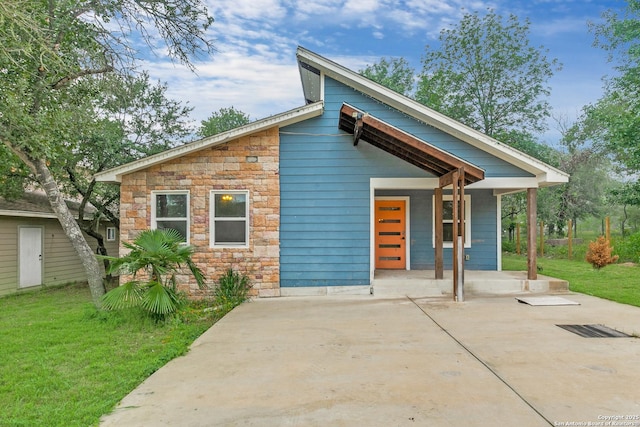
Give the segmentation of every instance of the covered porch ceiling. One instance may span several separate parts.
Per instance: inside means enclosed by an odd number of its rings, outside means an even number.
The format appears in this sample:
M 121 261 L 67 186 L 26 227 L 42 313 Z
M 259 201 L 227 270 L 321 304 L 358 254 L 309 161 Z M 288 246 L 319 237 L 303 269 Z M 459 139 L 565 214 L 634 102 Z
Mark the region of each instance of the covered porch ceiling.
M 346 103 L 341 106 L 338 128 L 354 135 L 354 146 L 362 140 L 438 177 L 441 177 L 455 170 L 464 168 L 464 178 L 467 185 L 484 179 L 484 170 L 455 156 L 362 111 Z

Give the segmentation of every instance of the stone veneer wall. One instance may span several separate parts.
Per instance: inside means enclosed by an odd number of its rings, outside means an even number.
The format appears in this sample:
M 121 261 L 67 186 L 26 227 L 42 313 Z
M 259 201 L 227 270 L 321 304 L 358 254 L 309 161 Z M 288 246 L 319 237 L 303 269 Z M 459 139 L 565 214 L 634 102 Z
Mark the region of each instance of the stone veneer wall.
M 263 297 L 279 296 L 279 238 L 280 216 L 279 160 L 279 129 L 276 127 L 214 147 L 205 149 L 122 177 L 120 214 L 121 218 L 121 242 L 133 240 L 139 232 L 151 227 L 151 192 L 155 190 L 190 190 L 190 244 L 197 249 L 193 259 L 204 272 L 209 284 L 216 283 L 219 277 L 230 267 L 249 276 L 253 286 L 251 295 Z M 248 248 L 210 248 L 209 225 L 210 221 L 209 202 L 211 190 L 249 190 L 250 231 Z M 200 296 L 204 293 L 198 289 L 194 280 L 185 275 L 181 281 L 192 296 Z M 254 163 L 246 162 L 246 156 L 256 156 L 259 160 Z

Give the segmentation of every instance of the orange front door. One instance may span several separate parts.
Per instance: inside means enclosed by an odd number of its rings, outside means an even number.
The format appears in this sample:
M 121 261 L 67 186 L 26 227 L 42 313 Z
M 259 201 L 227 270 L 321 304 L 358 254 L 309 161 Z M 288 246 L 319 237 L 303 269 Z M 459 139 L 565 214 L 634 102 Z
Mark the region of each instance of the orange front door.
M 375 269 L 406 269 L 406 243 L 405 236 L 406 218 L 405 214 L 406 204 L 406 200 L 375 200 Z

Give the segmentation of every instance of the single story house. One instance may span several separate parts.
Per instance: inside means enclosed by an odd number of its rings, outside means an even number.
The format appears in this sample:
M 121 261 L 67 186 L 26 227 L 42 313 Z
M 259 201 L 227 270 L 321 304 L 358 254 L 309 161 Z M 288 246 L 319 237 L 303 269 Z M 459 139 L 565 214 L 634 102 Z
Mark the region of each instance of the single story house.
M 437 278 L 445 268 L 463 277 L 464 269 L 496 271 L 501 270 L 501 195 L 527 190 L 530 216 L 533 220 L 529 234 L 535 239 L 535 198 L 537 188 L 568 182 L 568 175 L 306 49 L 298 47 L 297 56 L 306 105 L 97 174 L 97 180 L 121 184 L 121 241 L 131 241 L 140 231 L 149 228 L 174 228 L 181 231 L 186 242 L 196 247 L 194 259 L 212 281 L 230 267 L 250 275 L 256 296 L 318 294 L 320 290 L 340 292 L 368 292 L 377 270 L 434 270 Z M 531 251 L 529 278 L 535 278 L 535 251 Z
M 56 285 L 87 281 L 83 266 L 78 256 L 63 230 L 45 195 L 34 192 L 28 192 L 16 200 L 8 200 L 0 197 L 0 296 L 17 292 L 26 289 L 32 289 L 42 285 Z M 119 238 L 116 228 L 105 222 L 100 224 L 100 232 L 105 238 L 105 246 L 109 254 L 117 255 L 119 246 Z M 68 200 L 67 204 L 76 217 L 78 213 L 78 203 Z M 86 235 L 87 242 L 96 250 L 97 245 L 96 240 Z

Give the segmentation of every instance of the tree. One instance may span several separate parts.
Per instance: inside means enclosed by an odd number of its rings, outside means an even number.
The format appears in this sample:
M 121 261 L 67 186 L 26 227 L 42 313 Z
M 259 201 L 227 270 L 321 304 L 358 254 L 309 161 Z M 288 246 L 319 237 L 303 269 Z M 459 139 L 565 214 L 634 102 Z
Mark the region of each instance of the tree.
M 512 14 L 505 20 L 490 9 L 482 18 L 478 13 L 466 14 L 455 27 L 442 30 L 439 37 L 440 47 L 436 50 L 427 46 L 417 87 L 416 100 L 490 136 L 495 136 L 499 133 L 518 130 L 530 133 L 540 132 L 546 128 L 546 119 L 549 115 L 550 107 L 546 97 L 551 93 L 547 83 L 555 71 L 561 68 L 557 60 L 547 58 L 547 49 L 530 47 L 528 38 L 530 22 L 526 20 L 522 23 Z
M 130 252 L 121 258 L 107 257 L 111 263 L 110 271 L 133 275 L 131 280 L 105 294 L 103 298 L 105 309 L 119 309 L 131 307 L 140 307 L 157 317 L 162 317 L 174 312 L 179 308 L 181 300 L 177 287 L 177 275 L 183 265 L 188 267 L 200 288 L 204 287 L 205 281 L 203 273 L 191 259 L 194 249 L 190 246 L 182 245 L 183 237 L 178 231 L 171 229 L 144 230 L 130 243 L 122 243 Z M 146 280 L 137 280 L 139 272 L 146 276 Z
M 623 210 L 623 216 L 621 222 L 621 228 L 622 236 L 625 237 L 626 233 L 626 223 L 629 218 L 628 208 L 631 206 L 640 206 L 640 182 L 631 183 L 627 182 L 609 189 L 607 196 L 607 200 L 609 204 L 622 206 Z
M 23 194 L 23 190 L 25 187 L 25 183 L 29 181 L 30 175 L 29 171 L 16 155 L 9 151 L 2 145 L 0 145 L 0 196 L 10 200 L 18 199 Z
M 401 57 L 397 58 L 389 57 L 391 58 L 381 58 L 378 62 L 371 65 L 367 65 L 364 69 L 358 72 L 365 77 L 399 93 L 406 96 L 411 96 L 413 93 L 415 74 L 415 70 L 410 65 L 407 60 Z
M 526 213 L 527 208 L 526 195 L 520 191 L 520 193 L 508 194 L 503 196 L 501 204 L 502 210 L 501 215 L 503 225 L 507 228 L 509 241 L 513 241 L 515 235 L 516 225 L 523 220 L 522 216 Z M 537 143 L 532 135 L 523 132 L 515 131 L 508 132 L 501 132 L 495 137 L 508 144 L 530 155 L 540 159 L 551 157 L 550 148 Z
M 228 108 L 222 108 L 216 112 L 212 113 L 210 117 L 205 120 L 201 121 L 201 126 L 198 132 L 199 136 L 204 137 L 210 136 L 230 130 L 248 124 L 250 121 L 249 115 L 237 110 L 233 106 Z
M 638 142 L 640 135 L 640 0 L 628 0 L 623 17 L 610 10 L 603 14 L 604 23 L 598 25 L 591 23 L 590 27 L 595 36 L 594 46 L 602 48 L 609 52 L 609 61 L 618 63 L 615 67 L 618 74 L 607 79 L 604 96 L 594 105 L 584 108 L 584 120 L 589 123 L 595 134 L 595 143 L 603 148 L 619 166 L 621 171 L 637 182 L 637 173 L 640 169 L 640 146 Z
M 589 132 L 582 128 L 580 122 L 572 124 L 558 122 L 562 136 L 560 141 L 561 151 L 557 151 L 556 161 L 546 161 L 571 175 L 568 183 L 541 190 L 541 217 L 549 226 L 549 232 L 553 233 L 555 228 L 561 233 L 567 220 L 571 219 L 574 227 L 574 236 L 577 236 L 577 224 L 580 219 L 601 214 L 606 190 L 612 181 L 609 175 L 610 163 L 607 157 L 595 150 L 589 140 Z M 545 198 L 552 206 L 546 206 Z
M 91 249 L 85 240 L 77 223 L 68 210 L 58 184 L 50 169 L 51 163 L 56 163 L 71 137 L 93 126 L 95 118 L 88 114 L 90 101 L 100 92 L 102 78 L 113 73 L 132 74 L 135 64 L 136 43 L 142 40 L 152 48 L 157 45 L 158 38 L 164 41 L 169 56 L 192 68 L 191 58 L 200 53 L 211 53 L 213 44 L 204 36 L 212 21 L 200 0 L 105 0 L 100 2 L 55 0 L 44 2 L 37 0 L 13 0 L 0 2 L 0 67 L 3 83 L 0 87 L 0 141 L 7 151 L 21 160 L 45 192 L 67 236 L 76 250 L 84 266 L 94 302 L 99 305 L 104 289 L 100 267 Z
M 159 83 L 152 84 L 147 73 L 137 75 L 112 75 L 101 80 L 102 88 L 93 100 L 93 115 L 100 118 L 73 139 L 69 139 L 65 152 L 51 168 L 53 173 L 64 192 L 81 200 L 78 218 L 78 222 L 85 233 L 98 241 L 97 252 L 102 255 L 107 255 L 104 239 L 97 226 L 104 217 L 119 228 L 119 186 L 95 182 L 94 175 L 99 172 L 150 155 L 160 152 L 177 145 L 191 132 L 187 118 L 192 109 L 166 97 L 167 86 Z M 98 209 L 92 222 L 83 221 L 85 208 L 89 204 Z
M 522 152 L 553 166 L 558 166 L 560 161 L 560 153 L 547 145 L 539 143 L 535 140 L 534 136 L 522 131 L 513 130 L 505 132 L 503 131 L 493 136 Z M 524 220 L 523 216 L 527 210 L 526 195 L 521 192 L 502 196 L 502 220 L 508 231 L 508 240 L 513 241 L 516 224 Z M 559 212 L 560 206 L 556 192 L 556 186 L 551 189 L 539 189 L 537 209 L 540 218 L 549 225 L 552 232 L 556 227 L 562 230 Z

